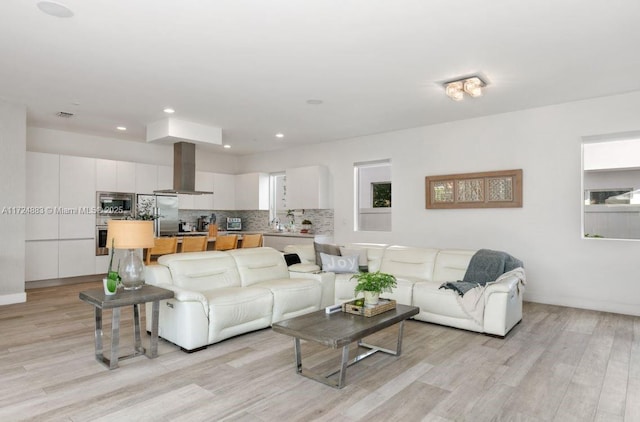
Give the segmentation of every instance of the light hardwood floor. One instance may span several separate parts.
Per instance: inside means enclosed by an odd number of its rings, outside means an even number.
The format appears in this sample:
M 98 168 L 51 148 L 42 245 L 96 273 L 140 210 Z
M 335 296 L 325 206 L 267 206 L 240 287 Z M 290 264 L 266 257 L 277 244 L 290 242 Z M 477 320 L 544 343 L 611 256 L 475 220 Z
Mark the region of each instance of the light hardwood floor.
M 455 329 L 407 320 L 401 358 L 377 354 L 349 368 L 346 387 L 338 391 L 294 373 L 292 339 L 267 329 L 234 338 L 189 355 L 161 339 L 158 359 L 139 357 L 121 362 L 119 369 L 109 371 L 93 359 L 93 307 L 77 299 L 79 291 L 101 286 L 96 282 L 87 283 L 27 290 L 28 303 L 0 307 L 0 421 L 175 421 L 359 421 L 640 421 L 640 318 L 563 307 L 526 303 L 524 320 L 504 340 Z M 326 369 L 337 364 L 340 352 L 303 342 L 303 364 Z M 121 349 L 132 343 L 131 311 L 122 313 Z M 392 348 L 397 328 L 390 328 L 368 339 Z M 105 311 L 105 330 L 109 330 L 110 311 Z

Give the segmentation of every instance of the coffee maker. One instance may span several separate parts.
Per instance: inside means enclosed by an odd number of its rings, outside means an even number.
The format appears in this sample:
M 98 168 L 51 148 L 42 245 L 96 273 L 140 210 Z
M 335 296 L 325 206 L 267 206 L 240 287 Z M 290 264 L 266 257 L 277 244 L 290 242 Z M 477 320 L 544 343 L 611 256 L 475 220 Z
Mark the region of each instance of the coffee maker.
M 209 221 L 209 217 L 207 216 L 200 216 L 197 220 L 197 224 L 196 222 L 198 232 L 206 232 L 208 231 Z

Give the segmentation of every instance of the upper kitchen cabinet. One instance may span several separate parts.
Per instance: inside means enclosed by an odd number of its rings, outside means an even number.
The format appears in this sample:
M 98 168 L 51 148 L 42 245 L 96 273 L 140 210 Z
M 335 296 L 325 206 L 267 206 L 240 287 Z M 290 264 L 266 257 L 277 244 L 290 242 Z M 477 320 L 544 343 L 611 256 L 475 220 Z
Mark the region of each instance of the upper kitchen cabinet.
M 287 187 L 286 196 L 287 209 L 325 209 L 330 208 L 329 197 L 329 174 L 328 169 L 324 166 L 309 166 L 290 169 L 286 169 L 286 185 Z
M 213 192 L 214 184 L 214 174 L 209 172 L 196 171 L 195 180 L 195 191 Z M 202 195 L 195 195 L 194 200 L 194 209 L 201 210 L 212 210 L 214 205 L 213 194 L 204 194 Z
M 157 166 L 157 190 L 166 190 L 173 189 L 173 168 L 170 166 Z
M 224 174 L 214 173 L 213 184 L 213 209 L 218 210 L 236 210 L 236 176 L 228 174 Z
M 133 192 L 140 194 L 151 194 L 158 189 L 158 166 L 155 165 L 135 163 L 135 189 Z
M 58 215 L 55 211 L 59 205 L 59 155 L 34 152 L 27 152 L 26 159 L 26 206 L 38 211 L 26 214 L 26 240 L 58 239 Z
M 198 195 L 178 194 L 179 202 L 179 209 L 200 210 L 213 210 L 213 195 L 211 194 Z M 196 171 L 195 180 L 195 190 L 198 191 L 213 192 L 213 173 L 198 171 Z
M 136 192 L 136 164 L 131 162 L 97 159 L 95 161 L 95 190 L 99 191 L 116 192 Z
M 96 207 L 96 159 L 91 158 L 68 156 L 61 155 L 60 159 L 59 180 L 59 204 L 61 211 L 59 218 L 59 239 L 95 238 L 95 229 L 96 215 L 91 210 Z
M 235 196 L 236 210 L 269 210 L 269 175 L 265 173 L 249 173 L 235 176 Z

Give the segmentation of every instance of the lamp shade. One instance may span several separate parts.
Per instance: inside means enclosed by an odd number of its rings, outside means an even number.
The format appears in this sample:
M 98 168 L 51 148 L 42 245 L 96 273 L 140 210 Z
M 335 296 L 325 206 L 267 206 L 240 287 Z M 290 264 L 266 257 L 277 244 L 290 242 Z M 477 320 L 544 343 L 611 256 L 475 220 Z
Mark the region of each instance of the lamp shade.
M 109 220 L 107 227 L 107 247 L 111 249 L 112 245 L 116 249 L 126 249 L 149 248 L 154 247 L 154 230 L 153 221 L 131 220 Z

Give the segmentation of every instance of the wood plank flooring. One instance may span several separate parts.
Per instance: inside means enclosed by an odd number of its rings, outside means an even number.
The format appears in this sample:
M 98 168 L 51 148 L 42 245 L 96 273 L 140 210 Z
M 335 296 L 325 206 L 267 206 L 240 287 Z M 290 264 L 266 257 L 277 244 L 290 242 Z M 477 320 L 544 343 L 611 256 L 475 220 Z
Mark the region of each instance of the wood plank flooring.
M 595 421 L 640 421 L 640 317 L 529 303 L 525 303 L 524 320 L 504 340 L 455 329 L 414 321 L 406 321 L 402 357 L 377 354 L 349 368 L 346 387 L 339 391 L 295 374 L 293 359 L 293 339 L 267 329 L 233 338 L 190 355 L 161 339 L 158 359 L 140 357 L 120 362 L 120 368 L 110 372 L 93 358 L 93 307 L 77 299 L 79 291 L 101 286 L 98 281 L 27 290 L 28 303 L 0 307 L 0 421 L 361 421 Z M 303 341 L 303 364 L 319 371 L 335 368 L 341 352 Z M 131 310 L 123 310 L 121 325 L 121 351 L 133 344 Z M 366 339 L 393 349 L 397 327 L 392 327 Z M 105 311 L 105 333 L 110 331 L 110 312 Z

